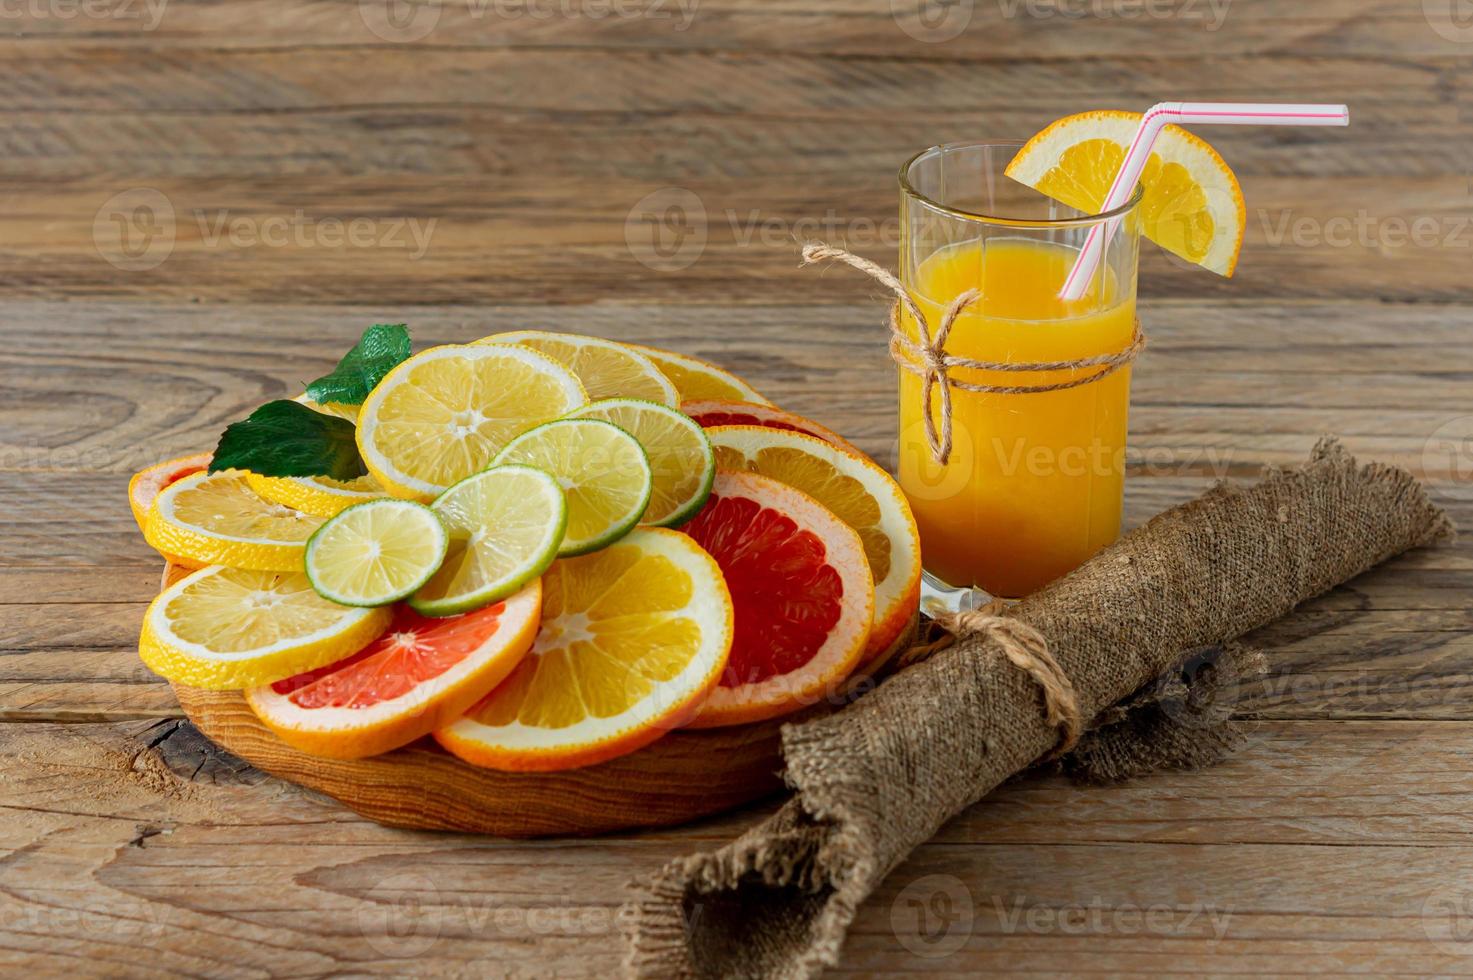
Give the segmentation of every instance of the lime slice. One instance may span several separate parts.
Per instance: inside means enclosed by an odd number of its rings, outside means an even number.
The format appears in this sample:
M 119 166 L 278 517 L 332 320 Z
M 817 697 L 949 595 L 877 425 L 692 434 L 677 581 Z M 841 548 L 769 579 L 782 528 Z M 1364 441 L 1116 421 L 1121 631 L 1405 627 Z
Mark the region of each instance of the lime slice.
M 438 569 L 447 552 L 449 535 L 438 517 L 427 507 L 413 502 L 384 498 L 350 506 L 328 521 L 306 542 L 305 571 L 315 591 L 324 598 L 347 606 L 380 606 L 403 600 L 423 586 Z
M 551 475 L 526 466 L 497 466 L 464 479 L 444 492 L 430 507 L 449 532 L 449 548 L 439 570 L 408 601 L 415 610 L 428 616 L 448 616 L 468 612 L 511 595 L 544 572 L 556 556 L 568 522 L 568 506 L 558 483 Z
M 591 399 L 630 397 L 652 400 L 672 406 L 678 405 L 680 398 L 676 388 L 651 359 L 625 345 L 595 337 L 535 330 L 499 333 L 479 340 L 478 344 L 512 344 L 531 348 L 562 364 L 576 375 Z
M 641 521 L 645 525 L 675 527 L 690 519 L 703 505 L 710 493 L 716 469 L 714 453 L 702 427 L 685 414 L 660 404 L 636 399 L 620 398 L 597 401 L 574 412 L 573 417 L 599 419 L 610 422 L 634 436 L 646 452 L 652 472 L 653 485 L 650 503 Z
M 641 519 L 650 501 L 653 482 L 651 468 L 645 452 L 633 435 L 602 419 L 572 419 L 555 420 L 526 432 L 509 443 L 496 457 L 495 465 L 515 463 L 534 467 L 554 476 L 568 498 L 567 531 L 557 555 L 561 557 L 580 555 L 602 548 L 627 534 Z

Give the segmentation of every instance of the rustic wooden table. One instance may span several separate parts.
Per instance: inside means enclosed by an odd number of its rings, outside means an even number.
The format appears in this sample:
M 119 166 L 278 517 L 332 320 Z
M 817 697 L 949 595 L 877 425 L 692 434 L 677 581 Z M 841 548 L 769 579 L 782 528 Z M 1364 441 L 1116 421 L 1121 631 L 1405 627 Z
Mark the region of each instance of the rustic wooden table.
M 680 854 L 730 839 L 771 805 L 667 832 L 529 843 L 383 829 L 242 764 L 203 741 L 134 654 L 137 623 L 161 571 L 123 503 L 127 474 L 147 463 L 210 447 L 225 422 L 323 372 L 368 322 L 407 320 L 420 343 L 467 340 L 497 329 L 542 326 L 661 344 L 723 362 L 787 406 L 837 428 L 883 460 L 892 454 L 893 394 L 877 291 L 847 272 L 797 271 L 796 242 L 821 237 L 893 263 L 897 164 L 917 148 L 947 139 L 1027 135 L 1066 111 L 1176 99 L 1347 101 L 1349 130 L 1219 130 L 1208 134 L 1240 174 L 1249 205 L 1247 246 L 1231 283 L 1149 254 L 1142 269 L 1143 316 L 1154 343 L 1135 373 L 1127 512 L 1131 525 L 1225 477 L 1302 459 L 1319 433 L 1338 432 L 1354 452 L 1422 472 L 1463 529 L 1473 525 L 1473 109 L 1473 30 L 1448 0 L 930 2 L 871 0 L 524 0 L 387 9 L 377 1 L 42 0 L 6 8 L 0 153 L 0 501 L 0 751 L 0 968 L 9 975 L 609 975 L 621 954 L 616 912 L 625 882 Z M 1043 776 L 1020 779 L 953 821 L 899 869 L 859 915 L 844 963 L 854 973 L 1473 973 L 1473 708 L 1473 545 L 1416 553 L 1351 583 L 1259 634 L 1273 673 L 1240 707 L 1253 721 L 1246 749 L 1219 768 L 1088 790 Z

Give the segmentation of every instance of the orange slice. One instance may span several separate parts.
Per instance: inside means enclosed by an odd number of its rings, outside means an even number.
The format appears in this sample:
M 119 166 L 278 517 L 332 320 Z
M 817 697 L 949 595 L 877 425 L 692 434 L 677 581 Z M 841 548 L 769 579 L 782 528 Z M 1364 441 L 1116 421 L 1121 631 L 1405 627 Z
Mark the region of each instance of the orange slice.
M 1239 183 L 1229 167 L 1208 143 L 1183 128 L 1168 124 L 1159 135 L 1140 179 L 1144 194 L 1140 207 L 1141 232 L 1154 243 L 1187 260 L 1225 276 L 1232 276 L 1240 252 L 1246 224 L 1246 207 Z M 1036 135 L 1017 153 L 1005 171 L 1006 175 L 1074 208 L 1093 214 L 1098 213 L 1140 122 L 1141 113 L 1113 110 L 1099 110 L 1063 117 Z
M 755 425 L 804 433 L 818 438 L 855 453 L 861 452 L 836 432 L 812 420 L 767 404 L 721 400 L 685 401 L 680 409 L 704 428 L 726 425 Z
M 313 755 L 348 759 L 361 758 L 395 749 L 457 719 L 515 668 L 532 644 L 540 618 L 541 588 L 537 580 L 501 602 L 452 618 L 429 618 L 401 605 L 386 633 L 358 652 L 325 667 L 246 691 L 246 699 L 262 722 L 291 746 Z
M 919 608 L 921 568 L 919 535 L 908 504 L 896 482 L 869 458 L 803 433 L 758 426 L 717 426 L 707 430 L 720 468 L 757 472 L 799 489 L 836 514 L 860 535 L 870 567 L 875 587 L 875 614 L 864 664 L 880 662 L 905 635 Z
M 862 542 L 854 530 L 812 498 L 776 480 L 755 474 L 721 471 L 705 507 L 684 530 L 714 557 L 725 578 L 735 612 L 735 633 L 731 653 L 719 683 L 691 725 L 705 727 L 753 722 L 785 714 L 835 694 L 865 654 L 874 608 L 874 588 Z
M 648 357 L 675 387 L 681 402 L 708 399 L 726 399 L 769 404 L 770 402 L 742 379 L 700 358 L 636 344 L 624 345 Z
M 531 652 L 508 678 L 460 720 L 435 732 L 436 739 L 456 756 L 477 765 L 506 770 L 558 770 L 593 764 L 638 749 L 692 717 L 725 668 L 733 631 L 732 602 L 716 562 L 686 535 L 663 528 L 639 528 L 605 550 L 555 562 L 543 576 L 543 623 Z

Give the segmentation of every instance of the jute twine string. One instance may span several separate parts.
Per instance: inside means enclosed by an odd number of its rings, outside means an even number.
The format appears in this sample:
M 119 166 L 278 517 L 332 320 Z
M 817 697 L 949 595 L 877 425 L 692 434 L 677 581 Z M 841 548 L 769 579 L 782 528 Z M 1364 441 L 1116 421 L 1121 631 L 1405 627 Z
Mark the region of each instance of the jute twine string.
M 823 244 L 809 244 L 802 249 L 803 266 L 827 259 L 838 260 L 870 276 L 897 296 L 889 316 L 891 357 L 901 369 L 922 378 L 923 424 L 931 453 L 937 464 L 947 464 L 952 446 L 952 389 L 978 393 L 1007 394 L 1031 394 L 1069 389 L 1097 382 L 1135 360 L 1147 344 L 1137 320 L 1131 343 L 1120 352 L 1072 360 L 1044 362 L 991 362 L 953 356 L 945 352 L 946 342 L 958 316 L 982 296 L 976 288 L 961 293 L 945 308 L 933 336 L 930 324 L 915 300 L 892 273 L 875 263 L 848 251 Z M 994 385 L 960 381 L 949 376 L 954 368 L 1005 372 L 1045 372 L 1094 368 L 1102 369 L 1089 375 L 1057 383 L 1026 385 Z M 910 340 L 901 324 L 902 307 L 917 324 L 919 342 Z M 932 392 L 940 388 L 940 422 L 939 429 L 931 411 Z
M 1019 619 L 1002 614 L 1007 607 L 1001 599 L 996 599 L 976 609 L 937 613 L 931 621 L 943 632 L 939 638 L 906 649 L 897 660 L 896 667 L 902 669 L 925 659 L 967 637 L 985 635 L 1011 664 L 1028 675 L 1039 687 L 1043 696 L 1046 723 L 1060 731 L 1059 742 L 1045 758 L 1050 759 L 1067 754 L 1079 740 L 1083 730 L 1083 719 L 1073 684 L 1050 651 L 1045 637 L 1036 629 Z

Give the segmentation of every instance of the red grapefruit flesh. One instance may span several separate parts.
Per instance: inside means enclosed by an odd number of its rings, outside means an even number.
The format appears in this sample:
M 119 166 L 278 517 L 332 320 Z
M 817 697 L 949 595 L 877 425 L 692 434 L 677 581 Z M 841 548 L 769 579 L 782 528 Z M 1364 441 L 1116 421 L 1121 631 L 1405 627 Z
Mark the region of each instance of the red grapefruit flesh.
M 835 431 L 812 420 L 770 405 L 735 401 L 706 400 L 683 402 L 680 409 L 704 428 L 734 425 L 755 425 L 804 433 L 857 453 L 857 449 Z
M 246 699 L 259 718 L 288 744 L 310 754 L 333 758 L 362 758 L 395 749 L 454 721 L 510 674 L 531 646 L 541 619 L 541 580 L 535 580 L 508 599 L 457 617 L 424 617 L 405 605 L 398 608 L 388 631 L 364 649 L 334 664 L 246 691 Z
M 849 526 L 809 496 L 773 479 L 755 474 L 721 471 L 705 508 L 682 529 L 713 556 L 725 577 L 735 612 L 734 637 L 727 667 L 691 726 L 706 727 L 752 722 L 785 714 L 816 702 L 838 690 L 864 655 L 874 610 L 873 584 L 860 537 Z

